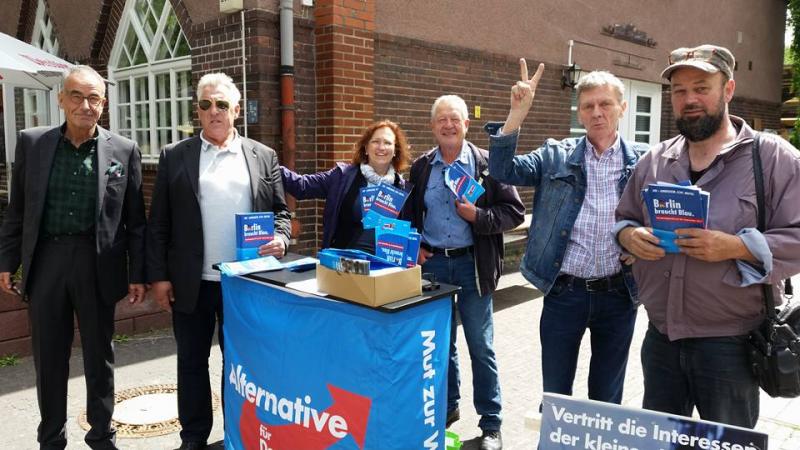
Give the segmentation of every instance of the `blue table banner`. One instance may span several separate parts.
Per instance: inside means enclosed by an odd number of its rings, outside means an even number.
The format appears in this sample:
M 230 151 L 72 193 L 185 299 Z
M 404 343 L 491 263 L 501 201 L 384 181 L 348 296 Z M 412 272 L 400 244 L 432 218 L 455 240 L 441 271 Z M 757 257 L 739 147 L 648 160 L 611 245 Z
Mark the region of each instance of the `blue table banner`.
M 224 368 L 225 448 L 232 450 L 275 450 L 444 448 L 447 368 L 451 315 L 450 296 L 391 313 L 318 297 L 238 277 L 222 276 L 224 304 Z

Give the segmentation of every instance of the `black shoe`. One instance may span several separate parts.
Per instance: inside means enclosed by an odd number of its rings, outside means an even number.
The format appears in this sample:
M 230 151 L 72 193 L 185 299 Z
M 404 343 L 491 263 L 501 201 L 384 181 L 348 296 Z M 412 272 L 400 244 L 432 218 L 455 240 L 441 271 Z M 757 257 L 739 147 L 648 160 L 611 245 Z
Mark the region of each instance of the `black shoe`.
M 446 419 L 446 428 L 450 428 L 452 424 L 460 419 L 460 412 L 458 408 L 455 409 L 451 411 L 448 411 Z
M 182 442 L 181 446 L 177 449 L 175 450 L 205 450 L 207 446 L 205 442 Z
M 501 434 L 499 430 L 484 430 L 481 439 L 480 450 L 502 450 L 502 441 Z

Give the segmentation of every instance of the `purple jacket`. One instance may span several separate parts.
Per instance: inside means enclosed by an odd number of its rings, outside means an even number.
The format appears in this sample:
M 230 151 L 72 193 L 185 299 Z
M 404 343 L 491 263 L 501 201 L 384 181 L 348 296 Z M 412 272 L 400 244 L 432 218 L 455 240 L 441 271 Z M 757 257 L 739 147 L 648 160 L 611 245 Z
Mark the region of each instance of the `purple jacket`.
M 682 254 L 668 254 L 656 262 L 637 259 L 632 269 L 639 289 L 639 298 L 646 308 L 650 322 L 671 340 L 690 338 L 732 336 L 747 334 L 762 322 L 764 310 L 761 283 L 775 284 L 800 272 L 800 154 L 785 140 L 769 134 L 761 134 L 760 152 L 764 176 L 766 232 L 757 231 L 757 210 L 752 155 L 754 132 L 742 119 L 731 115 L 730 119 L 739 131 L 735 141 L 723 149 L 696 185 L 711 194 L 707 228 L 739 236 L 748 248 L 762 263 L 758 269 L 763 279 L 749 282 L 741 267 L 750 265 L 734 259 L 708 263 Z M 660 181 L 676 183 L 690 178 L 690 160 L 686 138 L 679 136 L 656 145 L 640 159 L 616 209 L 617 232 L 626 226 L 652 226 L 640 192 L 649 184 Z M 781 298 L 777 287 L 773 287 L 776 301 Z
M 313 199 L 326 199 L 323 215 L 323 238 L 321 248 L 328 248 L 335 234 L 342 202 L 355 179 L 360 169 L 359 165 L 337 162 L 334 168 L 326 171 L 305 175 L 301 175 L 281 166 L 282 179 L 285 191 L 293 196 L 298 200 Z M 398 174 L 394 185 L 408 191 L 412 185 L 405 182 Z

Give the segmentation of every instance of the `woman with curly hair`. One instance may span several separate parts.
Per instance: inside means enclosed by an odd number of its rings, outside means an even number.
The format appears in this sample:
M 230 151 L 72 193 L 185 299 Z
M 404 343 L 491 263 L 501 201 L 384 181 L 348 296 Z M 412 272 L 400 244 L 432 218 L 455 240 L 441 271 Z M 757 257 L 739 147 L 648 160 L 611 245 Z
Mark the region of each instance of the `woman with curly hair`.
M 409 191 L 411 186 L 402 177 L 399 172 L 408 168 L 410 153 L 405 134 L 397 124 L 388 120 L 382 120 L 369 125 L 355 144 L 351 163 L 337 162 L 333 169 L 313 174 L 301 175 L 281 166 L 284 190 L 299 200 L 310 199 L 326 199 L 323 215 L 323 235 L 322 248 L 352 248 L 374 253 L 374 230 L 362 228 L 362 207 L 359 193 L 361 188 L 385 183 Z

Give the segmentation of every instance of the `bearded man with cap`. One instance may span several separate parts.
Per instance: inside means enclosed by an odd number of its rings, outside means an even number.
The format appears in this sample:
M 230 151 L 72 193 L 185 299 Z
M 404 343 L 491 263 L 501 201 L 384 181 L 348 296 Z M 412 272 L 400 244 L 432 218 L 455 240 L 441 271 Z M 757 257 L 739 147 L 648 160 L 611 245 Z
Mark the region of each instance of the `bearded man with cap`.
M 702 419 L 753 428 L 759 415 L 759 386 L 748 360 L 747 336 L 765 318 L 761 283 L 777 284 L 800 270 L 800 153 L 779 136 L 754 132 L 743 119 L 729 114 L 728 106 L 735 92 L 734 57 L 727 48 L 711 45 L 673 50 L 662 76 L 671 82 L 671 100 L 679 135 L 655 146 L 640 160 L 616 210 L 616 231 L 619 244 L 638 258 L 632 267 L 639 290 L 639 298 L 648 312 L 649 324 L 641 352 L 645 389 L 642 407 L 690 417 L 695 407 Z M 678 229 L 680 253 L 665 254 L 652 232 L 641 192 L 648 184 L 660 181 L 675 183 L 687 180 L 711 194 L 706 229 Z M 766 231 L 758 232 L 752 146 L 758 139 L 765 190 Z

